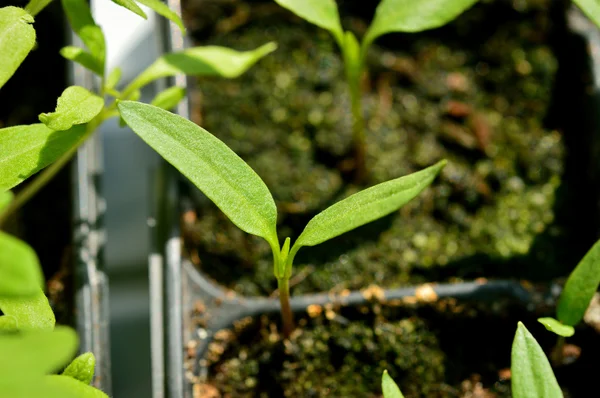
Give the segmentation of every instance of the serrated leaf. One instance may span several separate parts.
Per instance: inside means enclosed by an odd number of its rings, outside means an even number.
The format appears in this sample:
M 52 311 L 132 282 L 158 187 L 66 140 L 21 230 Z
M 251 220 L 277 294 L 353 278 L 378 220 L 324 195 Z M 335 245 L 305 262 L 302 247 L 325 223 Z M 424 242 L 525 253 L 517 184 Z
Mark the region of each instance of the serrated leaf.
M 179 15 L 173 11 L 164 3 L 160 0 L 136 0 L 137 2 L 142 4 L 150 8 L 160 15 L 170 20 L 176 24 L 183 33 L 185 33 L 185 27 Z
M 382 390 L 384 398 L 404 398 L 404 397 L 399 388 L 392 378 L 388 374 L 387 370 L 384 370 L 382 378 Z
M 363 40 L 363 52 L 379 36 L 393 32 L 418 32 L 443 26 L 454 19 L 477 2 L 476 0 L 382 0 L 379 4 L 376 10 L 375 16 Z
M 538 322 L 539 322 L 546 327 L 546 329 L 560 336 L 567 337 L 573 336 L 575 332 L 574 327 L 560 323 L 559 321 L 553 318 L 549 317 L 545 317 L 543 318 L 538 318 Z
M 94 354 L 89 352 L 77 356 L 67 367 L 62 374 L 73 378 L 81 382 L 86 384 L 90 384 L 93 378 L 96 362 Z
M 129 126 L 148 144 L 189 179 L 226 214 L 232 222 L 245 232 L 262 237 L 279 250 L 276 229 L 277 210 L 273 199 L 267 187 L 257 174 L 237 155 L 222 142 L 210 133 L 182 117 L 150 105 L 128 101 L 121 101 L 118 105 L 122 117 Z
M 18 126 L 0 129 L 0 191 L 10 189 L 19 184 L 35 173 L 52 163 L 70 149 L 78 144 L 85 135 L 86 131 L 85 127 L 80 125 L 65 131 L 55 131 L 40 123 L 31 125 Z
M 275 0 L 279 5 L 291 11 L 295 14 L 309 22 L 331 32 L 341 48 L 343 41 L 343 29 L 341 25 L 337 5 L 335 0 Z
M 0 58 L 0 88 L 5 84 L 18 68 L 35 45 L 36 36 L 35 31 L 32 25 L 34 19 L 31 15 L 21 8 L 9 6 L 0 8 L 0 54 L 3 54 Z
M 596 0 L 574 0 L 573 2 L 593 21 L 596 25 L 600 27 L 600 3 Z
M 147 16 L 145 12 L 137 5 L 135 1 L 131 0 L 112 0 L 112 2 L 129 10 L 136 14 L 145 19 L 147 19 Z
M 4 296 L 0 297 L 0 309 L 4 314 L 13 316 L 17 322 L 17 326 L 19 330 L 43 330 L 47 331 L 53 329 L 55 324 L 55 317 L 47 298 L 40 287 L 34 295 L 23 297 L 14 297 Z
M 14 196 L 12 192 L 10 191 L 3 191 L 5 192 L 0 192 L 0 215 L 12 201 Z
M 90 121 L 102 111 L 104 104 L 104 99 L 79 86 L 71 86 L 64 90 L 57 102 L 57 106 L 55 112 L 49 113 L 43 113 L 39 115 L 40 121 L 50 128 L 57 131 L 69 130 L 73 125 L 77 125 L 87 123 Z
M 51 375 L 46 377 L 46 385 L 50 388 L 57 391 L 62 391 L 70 396 L 80 398 L 108 398 L 108 396 L 102 391 L 71 377 L 60 375 Z M 60 398 L 60 396 L 56 397 Z
M 175 86 L 166 89 L 156 95 L 154 99 L 152 100 L 151 105 L 167 110 L 174 108 L 184 97 L 185 99 L 186 91 L 184 88 Z
M 106 77 L 105 88 L 107 90 L 115 89 L 120 80 L 122 75 L 122 71 L 120 67 L 115 67 L 109 74 L 107 78 Z
M 43 285 L 43 274 L 35 251 L 28 245 L 24 242 L 10 235 L 0 231 L 0 298 L 8 296 L 10 297 L 31 296 L 35 296 Z
M 30 0 L 30 1 L 25 8 L 25 9 L 30 15 L 35 16 L 45 8 L 52 0 Z
M 106 51 L 105 39 L 102 31 L 100 27 L 96 25 L 91 13 L 87 0 L 62 0 L 63 9 L 67 15 L 68 19 L 73 30 L 82 40 L 85 45 L 90 51 L 102 71 L 101 76 L 104 74 L 104 70 Z
M 17 320 L 15 317 L 8 315 L 4 315 L 0 316 L 0 333 L 5 332 L 10 332 L 17 331 L 18 329 Z
M 64 366 L 75 354 L 78 342 L 77 334 L 72 328 L 57 326 L 53 331 L 35 331 L 6 334 L 0 334 L 0 371 L 2 379 L 11 377 L 17 380 L 22 380 L 37 375 L 41 376 L 58 370 Z
M 294 245 L 293 253 L 301 246 L 314 246 L 389 214 L 395 211 L 415 197 L 431 183 L 445 165 L 447 161 L 443 160 L 434 165 L 415 173 L 376 185 L 355 194 L 329 207 L 310 220 Z
M 522 323 L 519 321 L 512 347 L 511 358 L 511 381 L 513 398 L 529 398 L 533 397 L 556 398 L 563 398 L 562 392 L 555 377 L 550 364 L 544 352 L 535 339 Z
M 79 64 L 97 74 L 102 75 L 103 71 L 102 66 L 94 56 L 83 49 L 78 47 L 72 46 L 67 46 L 60 49 L 60 54 L 66 59 L 70 60 Z
M 557 306 L 557 317 L 559 321 L 566 325 L 575 326 L 582 320 L 585 313 L 593 296 L 598 289 L 600 282 L 600 239 L 594 245 L 586 254 L 569 276 L 561 294 Z
M 138 76 L 124 91 L 124 96 L 159 78 L 182 74 L 196 76 L 220 76 L 228 78 L 238 77 L 263 57 L 276 49 L 276 44 L 271 42 L 251 51 L 244 51 L 240 52 L 232 49 L 216 46 L 194 47 L 181 52 L 166 54 L 159 58 Z

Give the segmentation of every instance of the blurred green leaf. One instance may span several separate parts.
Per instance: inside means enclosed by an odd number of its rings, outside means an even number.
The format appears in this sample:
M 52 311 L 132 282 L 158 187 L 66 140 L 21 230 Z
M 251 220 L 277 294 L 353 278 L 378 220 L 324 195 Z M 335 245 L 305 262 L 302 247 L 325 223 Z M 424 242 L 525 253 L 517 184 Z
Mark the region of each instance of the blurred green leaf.
M 136 0 L 137 2 L 142 4 L 150 8 L 160 15 L 170 20 L 176 24 L 184 34 L 186 30 L 181 18 L 164 3 L 160 0 Z
M 591 249 L 586 254 L 569 276 L 559 299 L 557 306 L 557 317 L 559 321 L 566 325 L 575 326 L 582 320 L 591 300 L 598 289 L 600 282 L 600 241 L 597 241 Z
M 534 397 L 555 398 L 563 398 L 562 392 L 555 377 L 549 362 L 542 349 L 535 339 L 520 321 L 513 342 L 511 358 L 511 373 L 512 393 L 514 398 L 530 398 Z
M 4 211 L 7 206 L 12 202 L 14 196 L 12 192 L 10 191 L 3 191 L 5 192 L 0 192 L 0 215 Z
M 153 105 L 166 110 L 169 110 L 177 106 L 178 103 L 184 98 L 186 94 L 186 90 L 181 87 L 174 86 L 166 89 L 156 95 L 154 99 L 152 100 L 151 105 Z
M 82 40 L 100 67 L 101 72 L 99 76 L 103 76 L 104 72 L 106 51 L 105 39 L 101 28 L 95 24 L 87 0 L 62 0 L 62 4 L 71 26 L 73 30 Z
M 54 391 L 61 392 L 64 394 L 69 394 L 69 397 L 78 398 L 110 398 L 105 393 L 91 386 L 71 377 L 62 375 L 51 375 L 46 377 L 45 384 Z M 56 395 L 56 398 L 64 398 L 59 395 Z
M 382 380 L 382 389 L 384 398 L 404 398 L 404 397 L 399 388 L 392 378 L 388 374 L 387 370 L 384 370 Z
M 340 47 L 342 47 L 344 34 L 340 21 L 337 5 L 335 0 L 275 0 L 279 5 L 291 11 L 295 14 L 309 22 L 331 32 Z
M 86 384 L 90 384 L 93 378 L 96 362 L 94 354 L 89 352 L 77 356 L 67 367 L 62 374 L 73 378 L 81 382 Z
M 6 83 L 18 68 L 35 45 L 36 35 L 35 31 L 32 25 L 34 18 L 24 10 L 16 7 L 9 6 L 0 8 L 0 54 L 3 54 L 0 58 L 0 88 Z
M 55 161 L 74 146 L 79 144 L 80 140 L 85 136 L 86 131 L 85 126 L 79 125 L 65 131 L 55 131 L 40 123 L 31 125 L 18 126 L 0 129 L 0 191 L 11 189 L 25 180 L 32 175 Z
M 12 236 L 0 231 L 0 298 L 8 296 L 12 297 L 27 296 L 35 296 L 43 285 L 43 274 L 36 254 L 32 248 L 24 242 Z
M 145 12 L 137 5 L 135 1 L 131 0 L 112 0 L 113 2 L 114 3 L 127 9 L 147 20 L 147 16 Z
M 557 320 L 553 318 L 549 317 L 545 317 L 543 318 L 538 318 L 538 322 L 539 322 L 546 327 L 546 329 L 560 336 L 565 337 L 569 337 L 574 335 L 575 331 L 573 326 L 566 325 L 561 323 Z
M 10 315 L 4 315 L 0 316 L 0 333 L 10 331 L 8 332 L 17 331 L 18 327 L 16 318 Z
M 116 88 L 120 80 L 122 75 L 122 71 L 120 67 L 115 67 L 109 74 L 106 80 L 105 87 L 108 90 Z
M 208 197 L 218 206 L 233 223 L 245 232 L 262 237 L 279 250 L 276 229 L 277 210 L 273 199 L 267 187 L 257 174 L 237 155 L 216 137 L 187 119 L 150 105 L 128 101 L 120 101 L 118 107 L 124 120 L 140 137 L 170 163 L 188 178 Z
M 573 2 L 593 21 L 596 25 L 600 27 L 600 2 L 597 0 L 574 0 Z
M 83 49 L 78 47 L 72 46 L 67 46 L 60 49 L 60 54 L 66 59 L 70 60 L 79 64 L 95 73 L 99 75 L 103 75 L 103 66 L 99 62 L 99 60 L 89 53 Z
M 30 0 L 26 7 L 25 8 L 26 11 L 33 16 L 35 16 L 45 8 L 52 0 Z
M 58 99 L 55 112 L 49 113 L 43 113 L 39 115 L 40 121 L 53 130 L 61 131 L 70 129 L 74 125 L 86 124 L 101 112 L 104 106 L 104 99 L 79 86 L 72 86 L 65 89 Z
M 47 298 L 41 288 L 38 287 L 38 291 L 33 295 L 25 297 L 14 297 L 4 296 L 0 297 L 0 310 L 6 315 L 12 316 L 16 319 L 18 329 L 23 331 L 32 330 L 38 330 L 49 331 L 53 329 L 55 324 L 55 317 Z

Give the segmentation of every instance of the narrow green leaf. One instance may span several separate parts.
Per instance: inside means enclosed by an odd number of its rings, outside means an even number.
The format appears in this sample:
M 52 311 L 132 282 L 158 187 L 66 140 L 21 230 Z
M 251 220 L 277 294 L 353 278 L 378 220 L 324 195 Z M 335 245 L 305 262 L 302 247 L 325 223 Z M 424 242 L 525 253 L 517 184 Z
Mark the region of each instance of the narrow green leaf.
M 79 64 L 95 73 L 99 75 L 103 75 L 103 67 L 94 56 L 83 49 L 78 47 L 72 46 L 67 46 L 60 49 L 60 54 L 66 59 L 70 60 Z
M 431 183 L 445 165 L 447 161 L 443 160 L 434 165 L 415 173 L 376 185 L 355 194 L 329 207 L 310 220 L 294 245 L 293 253 L 303 246 L 314 246 L 393 212 L 415 197 Z
M 45 8 L 52 0 L 30 0 L 26 7 L 25 8 L 26 11 L 33 16 L 35 16 Z
M 85 136 L 86 128 L 80 124 L 66 131 L 55 131 L 42 124 L 34 124 L 32 125 L 18 126 L 0 129 L 0 191 L 10 189 L 19 184 L 35 173 L 52 163 L 72 147 L 79 144 L 80 140 Z
M 86 384 L 90 384 L 93 378 L 96 362 L 94 354 L 89 352 L 77 356 L 67 367 L 62 374 L 73 378 L 81 382 Z
M 73 30 L 82 40 L 96 60 L 102 72 L 100 75 L 103 76 L 105 62 L 106 48 L 104 35 L 100 27 L 96 25 L 91 13 L 87 0 L 62 0 L 63 8 L 67 16 Z
M 36 254 L 32 248 L 24 242 L 10 235 L 0 231 L 0 298 L 8 296 L 12 297 L 25 296 L 35 296 L 43 285 L 43 274 Z
M 546 327 L 546 329 L 560 336 L 567 337 L 574 335 L 575 331 L 573 326 L 566 325 L 561 323 L 557 320 L 553 318 L 549 317 L 542 318 L 538 318 L 538 322 L 539 322 Z
M 574 0 L 574 3 L 593 21 L 596 25 L 600 27 L 600 3 L 596 0 Z
M 263 57 L 276 49 L 276 44 L 271 42 L 251 51 L 238 51 L 223 47 L 216 46 L 194 47 L 181 52 L 166 54 L 159 58 L 145 70 L 125 89 L 124 94 L 126 95 L 138 89 L 159 78 L 181 74 L 197 76 L 220 76 L 228 78 L 238 77 Z
M 62 392 L 70 397 L 77 398 L 110 398 L 104 392 L 69 376 L 59 375 L 51 375 L 46 377 L 45 384 L 54 391 Z M 56 398 L 63 398 L 59 395 L 56 395 Z
M 5 192 L 0 192 L 0 214 L 2 214 L 2 213 L 7 206 L 12 202 L 14 196 L 12 192 L 10 191 L 3 191 Z
M 57 106 L 55 112 L 49 113 L 43 113 L 39 115 L 40 121 L 50 128 L 57 131 L 69 130 L 73 125 L 77 125 L 87 123 L 90 121 L 102 111 L 104 104 L 104 99 L 79 86 L 71 86 L 64 90 L 57 102 Z
M 58 370 L 68 363 L 75 353 L 78 345 L 77 333 L 69 327 L 57 326 L 53 331 L 35 331 L 6 334 L 0 334 L 0 374 L 3 379 L 10 376 L 21 380 L 37 375 L 41 376 Z
M 14 73 L 35 45 L 36 36 L 35 31 L 32 25 L 34 18 L 24 10 L 20 8 L 9 6 L 0 8 L 0 54 L 3 54 L 0 58 L 0 87 L 2 87 Z
M 132 0 L 112 0 L 113 2 L 114 3 L 127 9 L 140 16 L 145 19 L 147 19 L 147 16 L 145 12 Z
M 387 370 L 384 370 L 382 378 L 382 390 L 384 398 L 404 398 L 404 397 L 399 388 L 392 378 L 388 374 Z
M 586 254 L 569 276 L 559 299 L 557 306 L 557 317 L 559 321 L 566 325 L 575 326 L 581 321 L 600 283 L 600 239 L 594 245 Z
M 34 296 L 20 297 L 10 297 L 6 296 L 0 297 L 0 310 L 6 315 L 11 315 L 16 319 L 18 329 L 23 331 L 32 330 L 39 330 L 48 331 L 53 329 L 55 324 L 55 317 L 47 299 L 40 287 Z
M 18 327 L 17 320 L 15 317 L 8 315 L 2 315 L 4 316 L 0 316 L 0 333 L 5 332 L 13 332 L 18 330 Z
M 273 199 L 267 187 L 257 174 L 237 155 L 216 137 L 192 122 L 172 113 L 150 105 L 128 101 L 121 101 L 118 105 L 122 118 L 141 138 L 188 178 L 228 216 L 231 221 L 245 232 L 262 237 L 279 250 L 276 231 L 277 210 Z
M 115 67 L 109 74 L 107 78 L 106 79 L 105 88 L 106 90 L 110 90 L 115 89 L 120 80 L 122 75 L 122 71 L 120 67 Z
M 514 398 L 529 398 L 533 397 L 556 398 L 562 398 L 563 394 L 554 375 L 548 359 L 535 339 L 522 323 L 519 321 L 512 347 L 511 360 L 511 373 L 512 393 Z
M 416 32 L 436 28 L 442 26 L 451 21 L 466 10 L 475 4 L 478 0 L 382 0 L 377 7 L 374 19 L 371 24 L 363 40 L 363 53 L 367 49 L 374 40 L 380 36 L 386 34 L 393 32 Z
M 184 88 L 175 86 L 166 89 L 156 95 L 154 99 L 152 100 L 151 105 L 153 105 L 166 110 L 169 110 L 173 108 L 184 98 L 186 94 L 186 90 Z
M 295 14 L 309 22 L 331 32 L 338 43 L 342 48 L 343 38 L 343 30 L 340 21 L 337 5 L 335 0 L 275 0 L 279 5 L 291 11 Z
M 136 0 L 137 2 L 142 4 L 150 8 L 160 15 L 170 20 L 176 24 L 183 33 L 185 33 L 185 27 L 179 15 L 173 11 L 164 3 L 160 0 Z

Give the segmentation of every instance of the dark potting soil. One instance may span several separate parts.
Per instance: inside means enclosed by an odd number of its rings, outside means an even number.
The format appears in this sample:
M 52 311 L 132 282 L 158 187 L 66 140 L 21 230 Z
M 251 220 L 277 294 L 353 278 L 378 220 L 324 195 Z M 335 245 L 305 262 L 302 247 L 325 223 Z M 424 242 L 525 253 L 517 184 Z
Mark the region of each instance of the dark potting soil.
M 313 248 L 302 248 L 296 258 L 291 294 L 361 288 L 374 284 L 384 287 L 482 277 L 548 281 L 567 274 L 595 240 L 598 229 L 594 196 L 589 194 L 590 137 L 584 108 L 591 92 L 583 41 L 565 30 L 564 13 L 550 0 L 511 2 L 498 0 L 481 2 L 445 28 L 417 34 L 391 34 L 380 39 L 368 55 L 369 75 L 364 82 L 363 103 L 367 125 L 367 186 L 414 172 L 445 158 L 450 162 L 432 186 L 396 213 Z M 221 139 L 253 167 L 269 187 L 278 206 L 280 239 L 297 237 L 314 214 L 363 187 L 354 186 L 349 169 L 351 122 L 348 94 L 339 52 L 330 34 L 296 18 L 269 1 L 189 0 L 185 7 L 187 24 L 199 45 L 217 44 L 245 51 L 275 40 L 280 48 L 236 80 L 202 79 L 193 93 L 193 120 Z M 549 353 L 554 340 L 535 324 L 534 317 L 518 310 L 493 312 L 489 307 L 474 305 L 461 312 L 421 309 L 344 311 L 306 319 L 288 343 L 278 338 L 277 324 L 263 318 L 242 330 L 221 333 L 222 343 L 214 348 L 208 386 L 227 396 L 378 396 L 382 370 L 387 368 L 408 397 L 509 396 L 509 382 L 501 380 L 510 364 L 510 348 L 518 320 L 523 320 Z M 269 247 L 264 241 L 240 231 L 208 200 L 190 186 L 183 221 L 186 253 L 201 271 L 242 295 L 270 295 L 276 288 Z M 344 26 L 362 37 L 377 2 L 340 1 Z M 586 384 L 584 353 L 575 365 L 556 370 L 560 381 L 576 397 L 573 386 Z M 581 337 L 582 351 L 590 353 L 588 340 Z
M 64 324 L 72 324 L 72 297 L 71 246 L 72 239 L 71 186 L 70 167 L 66 167 L 23 207 L 6 225 L 7 231 L 16 235 L 31 245 L 38 256 L 47 281 L 49 298 L 58 322 Z M 66 61 L 60 56 L 59 51 L 65 44 L 65 26 L 64 13 L 58 2 L 53 2 L 36 17 L 35 27 L 37 47 L 30 53 L 13 76 L 0 90 L 0 128 L 18 125 L 39 123 L 38 114 L 55 110 L 57 98 L 67 86 L 66 77 Z M 28 1 L 11 1 L 11 5 L 24 7 Z M 26 182 L 14 189 L 15 194 L 25 186 Z

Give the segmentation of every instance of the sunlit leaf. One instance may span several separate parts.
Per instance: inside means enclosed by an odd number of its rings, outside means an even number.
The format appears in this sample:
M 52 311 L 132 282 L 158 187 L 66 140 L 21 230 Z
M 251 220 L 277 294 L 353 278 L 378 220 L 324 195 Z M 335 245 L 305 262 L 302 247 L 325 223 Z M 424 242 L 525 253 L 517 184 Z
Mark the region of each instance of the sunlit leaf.
M 34 18 L 24 10 L 20 8 L 10 6 L 1 8 L 0 9 L 0 87 L 2 87 L 14 73 L 35 45 L 36 36 L 35 31 L 32 25 Z
M 237 155 L 216 137 L 187 119 L 150 105 L 128 101 L 121 101 L 118 105 L 122 117 L 129 126 L 148 144 L 189 179 L 227 215 L 232 222 L 245 232 L 263 237 L 279 250 L 276 232 L 277 210 L 273 199 L 267 187 L 257 174 Z
M 542 349 L 535 339 L 522 323 L 519 321 L 512 347 L 511 360 L 511 378 L 513 398 L 530 398 L 534 397 L 555 398 L 562 398 L 563 395 L 547 358 Z
M 538 318 L 538 321 L 546 327 L 546 329 L 560 336 L 567 337 L 574 335 L 575 331 L 573 326 L 566 325 L 561 323 L 557 320 L 553 318 L 549 317 L 543 318 Z
M 19 184 L 35 173 L 52 163 L 67 151 L 79 143 L 84 136 L 86 131 L 85 127 L 81 125 L 75 126 L 65 131 L 55 131 L 40 123 L 31 125 L 18 126 L 0 129 L 0 191 L 8 190 Z
M 84 124 L 90 121 L 102 111 L 104 104 L 104 99 L 79 86 L 71 86 L 64 90 L 57 102 L 57 106 L 55 112 L 49 113 L 43 113 L 39 115 L 40 121 L 50 128 L 57 131 L 68 130 L 74 125 Z
M 96 60 L 102 71 L 101 75 L 103 75 L 105 62 L 106 48 L 104 35 L 100 27 L 95 24 L 87 0 L 62 0 L 63 8 L 67 16 L 73 30 L 81 39 Z
M 36 254 L 32 248 L 24 242 L 10 235 L 0 231 L 0 298 L 8 296 L 12 297 L 25 296 L 35 296 L 43 285 L 43 274 Z
M 185 27 L 180 17 L 166 5 L 163 1 L 159 0 L 136 0 L 137 2 L 142 4 L 150 8 L 160 15 L 172 21 L 178 26 L 181 31 L 185 33 Z
M 55 317 L 47 298 L 39 287 L 38 291 L 33 295 L 25 297 L 14 297 L 4 296 L 0 297 L 0 309 L 4 314 L 13 316 L 17 322 L 17 326 L 19 330 L 43 330 L 48 331 L 53 329 L 55 324 Z
M 94 354 L 89 352 L 77 356 L 67 367 L 62 374 L 73 378 L 78 380 L 86 384 L 90 384 L 93 378 L 95 369 L 96 361 Z
M 163 109 L 169 110 L 173 108 L 184 98 L 186 94 L 186 90 L 181 87 L 174 86 L 166 89 L 156 95 L 154 99 L 152 100 L 151 105 L 153 105 Z
M 596 25 L 600 27 L 600 2 L 597 0 L 574 0 L 573 2 L 593 21 Z
M 68 397 L 87 398 L 108 398 L 108 395 L 101 391 L 91 386 L 71 377 L 63 375 L 52 375 L 46 377 L 45 384 L 51 389 L 58 392 L 61 391 L 70 396 Z M 55 398 L 62 398 L 59 394 Z
M 138 6 L 134 0 L 112 0 L 115 4 L 119 5 L 129 10 L 147 20 L 147 16 L 143 10 Z
M 67 46 L 60 49 L 60 54 L 65 58 L 72 61 L 77 63 L 99 75 L 102 75 L 103 71 L 103 66 L 99 62 L 94 56 L 83 49 L 78 47 L 72 46 Z
M 388 374 L 387 370 L 384 370 L 382 381 L 382 390 L 384 398 L 404 398 L 404 397 L 399 388 L 392 378 Z
M 593 245 L 569 276 L 559 299 L 557 306 L 557 317 L 559 321 L 566 325 L 575 326 L 581 321 L 600 283 L 600 240 Z
M 331 32 L 338 43 L 341 46 L 343 42 L 343 30 L 340 21 L 337 5 L 335 0 L 275 0 L 275 2 L 307 21 Z
M 33 16 L 35 16 L 45 8 L 52 0 L 30 0 L 26 7 L 25 8 L 26 11 Z

